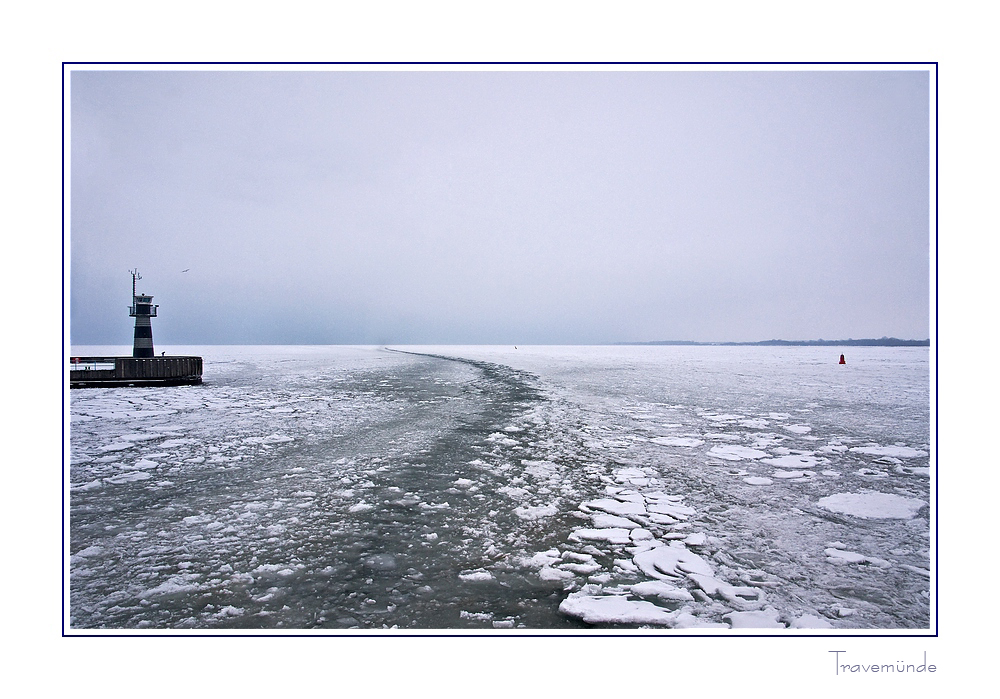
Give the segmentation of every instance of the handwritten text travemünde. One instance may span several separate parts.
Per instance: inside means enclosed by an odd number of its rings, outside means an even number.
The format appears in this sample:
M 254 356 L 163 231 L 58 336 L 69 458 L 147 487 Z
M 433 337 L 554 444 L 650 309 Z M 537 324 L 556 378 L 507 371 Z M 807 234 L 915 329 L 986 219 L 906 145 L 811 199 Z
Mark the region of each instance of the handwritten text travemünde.
M 927 664 L 927 652 L 923 652 L 923 660 L 922 664 L 910 663 L 900 660 L 893 663 L 853 663 L 847 662 L 847 652 L 840 650 L 836 651 L 827 651 L 835 654 L 835 674 L 866 673 L 894 673 L 898 674 L 909 673 L 922 673 L 927 672 L 932 673 L 937 671 L 936 665 Z

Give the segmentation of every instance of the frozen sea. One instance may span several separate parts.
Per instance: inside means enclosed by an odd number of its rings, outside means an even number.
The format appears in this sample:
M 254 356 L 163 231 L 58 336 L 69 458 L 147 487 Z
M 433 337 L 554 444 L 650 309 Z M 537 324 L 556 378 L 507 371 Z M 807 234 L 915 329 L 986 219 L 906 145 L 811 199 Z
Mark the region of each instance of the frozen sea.
M 204 384 L 185 387 L 81 389 L 69 391 L 69 624 L 72 629 L 285 630 L 312 629 L 489 630 L 690 629 L 817 633 L 870 629 L 930 629 L 933 576 L 930 360 L 928 348 L 648 346 L 494 347 L 205 346 L 156 349 L 205 357 Z M 73 347 L 74 354 L 130 354 L 130 348 Z

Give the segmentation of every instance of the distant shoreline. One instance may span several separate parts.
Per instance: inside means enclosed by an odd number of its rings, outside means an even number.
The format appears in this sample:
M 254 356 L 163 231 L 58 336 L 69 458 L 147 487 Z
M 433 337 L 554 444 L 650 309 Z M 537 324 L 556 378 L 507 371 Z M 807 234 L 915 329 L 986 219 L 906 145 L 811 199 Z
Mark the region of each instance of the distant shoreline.
M 653 345 L 698 346 L 837 346 L 870 347 L 930 347 L 930 340 L 908 340 L 884 337 L 879 339 L 813 340 L 769 340 L 753 342 L 710 342 L 688 341 L 656 341 L 634 342 L 619 342 L 613 344 L 620 345 Z

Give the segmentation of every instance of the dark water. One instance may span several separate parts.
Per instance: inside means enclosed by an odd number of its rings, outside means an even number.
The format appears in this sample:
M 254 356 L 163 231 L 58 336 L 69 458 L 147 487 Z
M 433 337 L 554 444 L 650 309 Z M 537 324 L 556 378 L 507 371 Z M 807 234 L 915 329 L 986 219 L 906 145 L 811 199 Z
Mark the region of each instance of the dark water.
M 485 626 L 574 627 L 580 624 L 557 613 L 563 584 L 544 583 L 512 559 L 559 542 L 566 525 L 559 516 L 541 523 L 521 520 L 498 489 L 517 479 L 531 486 L 520 459 L 538 450 L 526 445 L 549 438 L 546 426 L 524 418 L 542 399 L 530 376 L 494 364 L 405 355 L 394 360 L 390 371 L 367 370 L 311 380 L 308 387 L 286 377 L 281 391 L 242 385 L 238 373 L 186 389 L 149 389 L 135 415 L 119 419 L 121 429 L 141 424 L 162 437 L 135 442 L 160 473 L 146 480 L 72 491 L 71 552 L 98 546 L 101 552 L 76 558 L 70 590 L 74 627 L 239 628 L 481 628 Z M 222 445 L 226 455 L 239 448 L 242 434 L 283 428 L 297 439 L 263 446 L 235 461 L 190 463 L 186 460 Z M 256 403 L 282 407 L 305 396 L 330 398 L 324 410 L 281 424 L 256 424 L 276 413 L 260 413 Z M 80 395 L 81 401 L 132 401 L 125 388 Z M 74 460 L 74 483 L 88 480 L 94 463 Z M 193 437 L 194 443 L 172 447 L 159 457 L 157 444 Z M 72 439 L 97 443 L 82 434 L 102 420 L 82 423 Z M 491 434 L 516 437 L 516 446 L 488 440 Z M 144 421 L 143 408 L 152 414 L 165 407 L 179 410 Z M 212 401 L 227 401 L 223 411 L 207 410 Z M 221 441 L 212 420 L 223 425 Z M 352 411 L 338 414 L 338 402 Z

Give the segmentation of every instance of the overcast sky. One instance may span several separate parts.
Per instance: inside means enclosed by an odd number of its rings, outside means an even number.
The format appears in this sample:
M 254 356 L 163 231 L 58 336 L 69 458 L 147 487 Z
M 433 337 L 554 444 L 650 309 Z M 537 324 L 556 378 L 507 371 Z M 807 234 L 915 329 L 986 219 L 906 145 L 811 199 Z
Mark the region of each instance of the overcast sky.
M 586 343 L 662 340 L 741 341 L 895 336 L 929 338 L 930 281 L 928 74 L 922 71 L 382 72 L 74 71 L 70 81 L 71 210 L 69 234 L 72 344 L 131 344 L 131 267 L 143 273 L 138 291 L 152 294 L 161 314 L 152 323 L 155 344 Z

